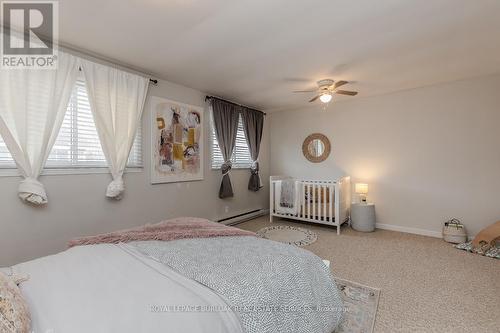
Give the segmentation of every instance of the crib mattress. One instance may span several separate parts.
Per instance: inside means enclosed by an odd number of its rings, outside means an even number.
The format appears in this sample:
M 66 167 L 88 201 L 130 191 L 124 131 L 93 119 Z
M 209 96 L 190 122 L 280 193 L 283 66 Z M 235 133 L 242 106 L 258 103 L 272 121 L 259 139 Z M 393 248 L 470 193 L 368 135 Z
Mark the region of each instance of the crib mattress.
M 330 205 L 327 203 L 310 203 L 310 207 L 307 203 L 305 205 L 301 207 L 300 213 L 299 216 L 314 216 L 314 218 L 321 216 L 322 217 L 329 217 L 330 215 Z M 331 212 L 332 210 L 331 216 L 334 217 L 335 213 L 335 209 L 333 203 L 331 206 Z
M 315 219 L 320 217 L 323 219 L 330 216 L 330 205 L 326 203 L 326 212 L 324 203 L 310 203 L 309 208 L 306 203 L 305 207 L 301 207 L 299 214 L 289 214 L 277 211 L 275 212 L 278 214 L 286 216 L 286 215 L 291 216 L 306 217 L 315 218 Z M 331 207 L 332 212 L 331 215 L 334 219 L 335 211 L 334 204 Z

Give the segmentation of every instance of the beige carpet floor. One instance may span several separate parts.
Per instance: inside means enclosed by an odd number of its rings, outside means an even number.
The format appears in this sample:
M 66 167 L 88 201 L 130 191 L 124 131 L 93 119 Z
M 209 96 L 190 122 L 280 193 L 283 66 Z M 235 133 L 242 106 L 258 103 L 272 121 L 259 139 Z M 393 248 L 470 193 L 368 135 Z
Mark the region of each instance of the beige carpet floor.
M 318 233 L 318 240 L 314 243 L 304 247 L 324 259 L 330 260 L 333 274 L 338 277 L 381 289 L 381 294 L 374 332 L 500 332 L 500 260 L 479 256 L 455 249 L 449 244 L 440 239 L 383 230 L 367 233 L 357 232 L 343 225 L 340 236 L 336 235 L 335 228 L 276 219 L 274 224 L 299 226 L 308 228 Z M 255 231 L 270 225 L 266 216 L 237 225 L 243 229 Z

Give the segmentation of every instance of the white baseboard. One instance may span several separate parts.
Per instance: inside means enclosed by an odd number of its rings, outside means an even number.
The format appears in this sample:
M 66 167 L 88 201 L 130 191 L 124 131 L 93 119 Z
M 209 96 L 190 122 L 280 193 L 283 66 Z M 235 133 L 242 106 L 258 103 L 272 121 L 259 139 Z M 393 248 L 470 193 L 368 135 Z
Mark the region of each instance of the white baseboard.
M 438 238 L 442 238 L 442 234 L 441 232 L 422 229 L 409 227 L 405 227 L 396 225 L 386 224 L 381 224 L 377 223 L 376 228 L 387 230 L 395 231 L 399 232 L 408 233 L 426 236 Z

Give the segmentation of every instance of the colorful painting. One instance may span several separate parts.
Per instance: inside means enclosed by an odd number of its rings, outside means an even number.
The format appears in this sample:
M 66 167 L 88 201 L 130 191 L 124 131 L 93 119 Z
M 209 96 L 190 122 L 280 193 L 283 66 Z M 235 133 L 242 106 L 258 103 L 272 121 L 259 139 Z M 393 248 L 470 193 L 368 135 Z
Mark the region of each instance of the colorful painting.
M 152 183 L 164 183 L 199 180 L 203 180 L 203 108 L 176 102 L 158 97 L 152 97 L 151 101 L 152 127 L 152 168 L 151 173 Z

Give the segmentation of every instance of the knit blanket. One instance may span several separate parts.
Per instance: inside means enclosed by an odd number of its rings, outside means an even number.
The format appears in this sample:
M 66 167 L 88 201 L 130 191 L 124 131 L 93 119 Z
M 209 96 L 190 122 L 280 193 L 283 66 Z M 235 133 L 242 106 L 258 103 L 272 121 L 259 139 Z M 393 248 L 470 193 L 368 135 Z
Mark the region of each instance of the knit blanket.
M 255 233 L 228 226 L 201 218 L 189 217 L 180 217 L 171 219 L 155 224 L 149 224 L 135 228 L 122 230 L 93 236 L 78 238 L 71 240 L 68 244 L 69 247 L 104 243 L 126 243 L 134 241 L 143 241 L 152 240 L 167 241 L 191 238 L 204 238 L 230 236 L 255 236 Z
M 296 207 L 295 206 L 295 197 L 297 194 L 295 193 L 296 189 L 296 181 L 292 179 L 288 179 L 286 180 L 282 180 L 281 183 L 280 204 L 281 207 L 292 208 Z
M 281 333 L 285 332 L 304 333 L 332 333 L 338 325 L 343 313 L 343 304 L 334 280 L 329 269 L 323 263 L 321 259 L 309 251 L 290 245 L 255 237 L 220 237 L 214 238 L 177 240 L 170 242 L 136 242 L 125 245 L 136 248 L 140 252 L 170 267 L 184 276 L 194 280 L 216 292 L 228 305 L 228 309 L 218 309 L 218 311 L 235 311 L 239 317 L 245 333 Z

